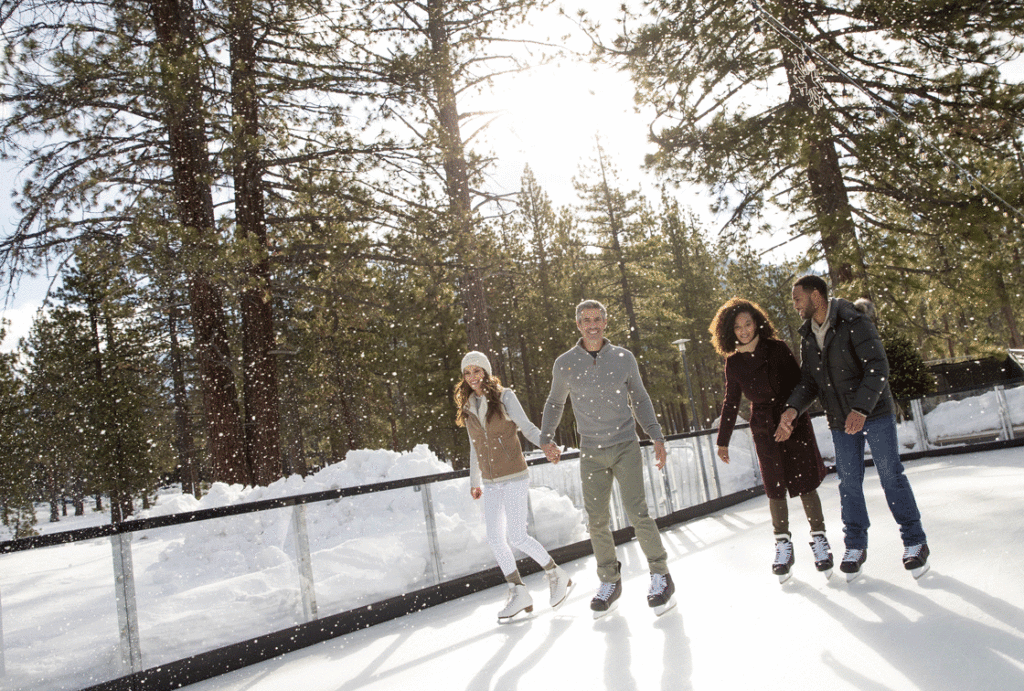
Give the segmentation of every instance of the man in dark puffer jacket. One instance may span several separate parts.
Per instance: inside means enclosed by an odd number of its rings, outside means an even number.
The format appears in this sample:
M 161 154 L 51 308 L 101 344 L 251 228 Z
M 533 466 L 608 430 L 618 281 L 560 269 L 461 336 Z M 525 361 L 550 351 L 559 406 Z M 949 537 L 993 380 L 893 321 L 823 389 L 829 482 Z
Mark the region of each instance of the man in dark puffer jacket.
M 818 398 L 825 410 L 835 447 L 846 549 L 840 568 L 851 581 L 859 575 L 866 556 L 869 521 L 863 491 L 865 441 L 870 445 L 873 459 L 892 515 L 899 525 L 904 546 L 903 564 L 918 579 L 927 569 L 928 548 L 915 498 L 899 456 L 893 401 L 888 383 L 888 363 L 881 340 L 872 321 L 847 300 L 828 298 L 828 286 L 819 276 L 807 275 L 796 281 L 793 290 L 794 307 L 806 321 L 801 328 L 801 381 L 789 398 L 776 433 L 776 440 L 783 441 L 791 434 L 793 420 Z

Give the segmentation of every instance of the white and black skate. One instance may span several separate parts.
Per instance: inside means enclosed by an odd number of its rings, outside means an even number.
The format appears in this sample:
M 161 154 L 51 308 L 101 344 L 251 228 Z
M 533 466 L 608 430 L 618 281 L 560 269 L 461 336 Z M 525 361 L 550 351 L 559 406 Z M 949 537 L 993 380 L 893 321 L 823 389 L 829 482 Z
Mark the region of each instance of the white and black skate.
M 516 585 L 510 583 L 507 599 L 504 607 L 498 614 L 498 623 L 506 623 L 510 621 L 517 615 L 523 612 L 530 613 L 533 611 L 533 605 L 532 598 L 524 585 Z
M 647 596 L 648 604 L 653 610 L 656 616 L 660 616 L 675 607 L 676 603 L 674 596 L 675 587 L 670 574 L 658 574 L 652 573 L 649 591 Z
M 903 556 L 903 563 L 906 569 L 910 570 L 915 580 L 920 578 L 929 570 L 930 566 L 927 562 L 930 551 L 927 544 L 922 544 L 906 547 Z
M 593 618 L 596 620 L 605 616 L 617 607 L 617 601 L 622 593 L 621 580 L 613 583 L 603 582 L 599 588 L 597 593 L 591 601 L 590 605 L 593 612 Z
M 557 608 L 561 606 L 568 596 L 575 584 L 564 570 L 557 566 L 546 573 L 549 585 L 550 595 L 549 603 L 552 608 Z
M 846 574 L 847 582 L 852 582 L 858 578 L 862 572 L 862 567 L 866 559 L 866 549 L 852 549 L 848 548 L 845 553 L 842 561 L 840 565 L 840 570 Z
M 811 533 L 812 539 L 810 544 L 814 558 L 816 569 L 830 579 L 833 572 L 834 562 L 830 547 L 824 532 L 816 531 Z
M 795 561 L 793 546 L 791 541 L 788 535 L 781 534 L 776 536 L 776 551 L 775 560 L 772 566 L 773 573 L 778 576 L 780 584 L 786 582 L 791 576 L 791 569 Z

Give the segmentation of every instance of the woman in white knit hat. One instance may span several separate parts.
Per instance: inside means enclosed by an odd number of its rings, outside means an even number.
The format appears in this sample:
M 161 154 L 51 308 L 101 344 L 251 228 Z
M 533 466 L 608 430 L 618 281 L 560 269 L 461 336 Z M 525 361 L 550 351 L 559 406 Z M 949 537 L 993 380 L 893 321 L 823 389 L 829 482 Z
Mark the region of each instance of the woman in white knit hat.
M 545 569 L 549 584 L 551 607 L 558 607 L 564 602 L 573 584 L 570 578 L 553 560 L 541 544 L 527 533 L 528 470 L 518 436 L 520 430 L 535 446 L 539 446 L 539 429 L 528 419 L 514 391 L 502 387 L 499 379 L 493 375 L 488 357 L 480 351 L 470 351 L 462 360 L 462 379 L 456 387 L 454 397 L 457 409 L 456 425 L 466 427 L 470 443 L 470 477 L 471 495 L 475 499 L 483 498 L 488 542 L 509 585 L 509 592 L 505 606 L 499 613 L 499 622 L 505 622 L 521 612 L 533 612 L 532 599 L 519 574 L 512 548 L 518 549 L 532 558 Z

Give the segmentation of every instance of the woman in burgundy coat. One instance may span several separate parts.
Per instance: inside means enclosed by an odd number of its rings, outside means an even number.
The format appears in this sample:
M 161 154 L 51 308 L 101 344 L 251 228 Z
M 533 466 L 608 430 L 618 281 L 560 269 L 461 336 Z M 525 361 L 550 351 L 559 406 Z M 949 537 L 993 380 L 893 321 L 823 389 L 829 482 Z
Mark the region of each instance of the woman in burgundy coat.
M 817 488 L 827 473 L 818 449 L 809 417 L 804 413 L 794 425 L 794 433 L 784 442 L 775 442 L 774 433 L 788 397 L 801 378 L 800 368 L 789 347 L 777 338 L 774 326 L 761 308 L 755 303 L 733 297 L 719 309 L 709 328 L 714 348 L 725 358 L 726 394 L 722 408 L 718 439 L 718 455 L 725 464 L 730 462 L 728 446 L 734 427 L 742 394 L 750 401 L 750 427 L 769 504 L 776 543 L 776 557 L 772 569 L 782 582 L 788 579 L 794 559 L 788 513 L 787 495 L 800 497 L 811 528 L 811 546 L 817 569 L 831 575 L 833 560 L 825 533 L 825 524 Z

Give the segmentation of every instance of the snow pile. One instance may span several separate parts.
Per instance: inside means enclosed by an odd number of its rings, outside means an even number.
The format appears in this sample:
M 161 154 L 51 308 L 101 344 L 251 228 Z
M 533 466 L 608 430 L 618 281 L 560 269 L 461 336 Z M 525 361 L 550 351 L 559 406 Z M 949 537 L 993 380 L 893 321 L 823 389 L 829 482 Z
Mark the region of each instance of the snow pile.
M 924 416 L 926 428 L 932 441 L 940 441 L 977 435 L 988 432 L 994 433 L 1000 431 L 1000 403 L 995 390 L 962 400 L 949 400 L 941 402 L 931 411 Z M 1016 427 L 1024 424 L 1024 386 L 1005 390 L 1006 407 L 1012 425 Z
M 156 620 L 171 616 L 200 591 L 216 610 L 249 602 L 264 611 L 273 609 L 287 618 L 277 624 L 292 625 L 287 616 L 301 616 L 293 516 L 296 509 L 290 507 L 147 532 L 177 533 L 177 537 L 168 540 L 155 561 L 137 575 L 137 589 L 150 595 L 162 613 Z M 341 611 L 431 584 L 434 566 L 421 489 L 404 488 L 306 505 L 305 514 L 316 596 L 321 613 Z M 405 454 L 381 450 L 350 451 L 345 460 L 304 479 L 295 475 L 260 489 L 215 483 L 200 501 L 185 495 L 161 502 L 140 517 L 155 516 L 449 472 L 449 468 L 422 445 Z M 468 477 L 429 486 L 444 580 L 492 567 L 495 563 L 486 539 L 481 503 L 470 498 Z M 537 537 L 548 548 L 586 539 L 583 515 L 568 499 L 545 487 L 530 489 Z
M 304 509 L 289 507 L 131 533 L 143 667 L 151 667 L 305 621 L 293 521 L 297 513 L 305 514 L 316 605 L 320 618 L 434 584 L 434 562 L 421 489 L 411 487 L 304 505 Z M 6 673 L 0 688 L 76 689 L 85 677 L 98 681 L 122 675 L 109 538 L 4 555 L 0 576 Z M 306 478 L 292 476 L 262 488 L 214 483 L 200 500 L 170 489 L 160 492 L 152 509 L 138 513 L 141 519 L 341 488 L 451 472 L 425 445 L 409 451 L 360 450 Z M 470 498 L 468 477 L 431 485 L 429 489 L 441 557 L 439 568 L 444 581 L 495 566 L 486 538 L 481 502 Z M 586 539 L 584 514 L 567 498 L 548 488 L 533 488 L 530 495 L 537 539 L 550 548 Z M 40 505 L 40 532 L 76 529 L 109 522 L 109 514 L 93 512 L 52 524 L 46 522 L 48 506 Z

